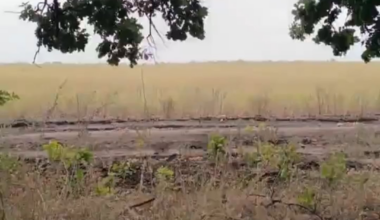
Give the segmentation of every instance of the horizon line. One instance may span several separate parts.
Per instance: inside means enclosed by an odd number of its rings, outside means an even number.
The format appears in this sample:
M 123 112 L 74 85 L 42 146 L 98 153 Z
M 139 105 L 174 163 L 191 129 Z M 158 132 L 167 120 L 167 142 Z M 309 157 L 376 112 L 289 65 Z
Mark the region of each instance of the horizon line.
M 331 59 L 329 60 L 227 60 L 205 61 L 199 61 L 177 62 L 145 62 L 139 63 L 135 66 L 155 65 L 170 64 L 196 64 L 219 63 L 293 63 L 297 62 L 310 63 L 361 63 L 365 64 L 364 60 L 337 60 Z M 108 62 L 85 62 L 81 63 L 77 62 L 71 62 L 54 61 L 50 62 L 37 63 L 21 62 L 0 62 L 0 65 L 34 65 L 38 66 L 43 65 L 108 65 Z M 129 66 L 129 63 L 122 62 L 118 66 Z M 379 60 L 374 60 L 369 63 L 375 63 L 379 62 Z

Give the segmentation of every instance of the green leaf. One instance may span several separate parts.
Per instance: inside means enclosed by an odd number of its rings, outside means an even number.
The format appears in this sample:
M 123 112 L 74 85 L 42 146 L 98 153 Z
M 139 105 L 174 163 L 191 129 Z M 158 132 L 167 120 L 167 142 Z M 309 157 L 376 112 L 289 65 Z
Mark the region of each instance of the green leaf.
M 88 43 L 90 34 L 85 27 L 84 21 L 94 29 L 94 33 L 98 35 L 102 41 L 96 48 L 99 58 L 106 57 L 109 64 L 117 66 L 122 59 L 128 59 L 131 67 L 136 65 L 139 59 L 143 57 L 140 45 L 144 39 L 142 32 L 143 27 L 139 21 L 138 17 L 144 17 L 150 21 L 149 32 L 153 33 L 155 30 L 154 19 L 159 13 L 169 28 L 166 34 L 167 39 L 176 41 L 178 40 L 182 41 L 187 39 L 189 35 L 202 40 L 205 38 L 204 21 L 208 13 L 207 8 L 201 5 L 200 0 L 161 0 L 157 1 L 111 0 L 106 1 L 102 0 L 55 0 L 53 1 L 48 1 L 47 5 L 38 2 L 36 6 L 27 3 L 20 5 L 23 9 L 19 18 L 25 21 L 36 23 L 35 35 L 37 39 L 37 46 L 45 47 L 49 52 L 56 50 L 66 53 L 80 52 L 84 51 Z
M 378 9 L 379 3 L 376 1 L 362 1 L 350 0 L 346 1 L 336 0 L 299 0 L 294 6 L 292 13 L 294 19 L 290 27 L 289 34 L 293 39 L 302 41 L 312 35 L 316 35 L 313 39 L 316 44 L 324 44 L 332 48 L 332 53 L 336 56 L 343 56 L 357 43 L 361 42 L 365 48 L 361 56 L 364 62 L 369 62 L 374 58 L 380 57 L 380 44 L 378 43 L 380 39 L 380 25 L 378 21 L 379 13 Z M 346 18 L 346 22 L 342 25 L 338 26 L 336 21 L 343 11 L 348 11 Z M 356 29 L 360 29 L 360 34 L 358 34 Z

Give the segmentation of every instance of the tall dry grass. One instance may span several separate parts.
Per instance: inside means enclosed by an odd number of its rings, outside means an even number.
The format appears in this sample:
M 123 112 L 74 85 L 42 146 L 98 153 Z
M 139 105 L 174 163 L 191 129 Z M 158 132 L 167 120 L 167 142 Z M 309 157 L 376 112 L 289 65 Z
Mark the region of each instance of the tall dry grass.
M 57 107 L 54 112 L 54 117 L 74 117 L 78 115 L 95 114 L 99 117 L 136 117 L 157 116 L 173 118 L 178 117 L 217 115 L 229 115 L 233 116 L 261 114 L 288 117 L 298 115 L 339 114 L 365 114 L 378 112 L 380 108 L 380 76 L 378 71 L 380 64 L 375 62 L 368 64 L 359 63 L 305 62 L 278 63 L 272 62 L 254 63 L 242 62 L 220 63 L 216 62 L 199 64 L 163 64 L 151 66 L 142 66 L 131 69 L 127 66 L 111 67 L 104 65 L 45 65 L 40 68 L 30 65 L 0 65 L 0 82 L 1 89 L 11 90 L 20 95 L 21 100 L 11 103 L 0 109 L 1 118 L 42 117 L 53 104 L 60 85 L 67 79 L 65 86 L 61 89 Z

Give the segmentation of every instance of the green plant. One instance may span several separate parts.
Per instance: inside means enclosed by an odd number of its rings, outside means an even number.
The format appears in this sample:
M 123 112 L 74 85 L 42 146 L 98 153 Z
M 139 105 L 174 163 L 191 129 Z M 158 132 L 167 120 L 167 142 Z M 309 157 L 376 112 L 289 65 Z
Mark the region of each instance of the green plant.
M 248 125 L 244 128 L 244 132 L 249 133 L 253 133 L 255 130 L 256 129 L 252 126 Z
M 0 153 L 0 171 L 5 172 L 13 173 L 17 171 L 19 167 L 19 162 L 16 158 L 12 157 L 9 155 L 4 153 Z
M 120 183 L 126 179 L 131 178 L 137 173 L 137 169 L 134 164 L 129 161 L 125 162 L 124 160 L 123 162 L 119 162 L 113 163 L 111 167 L 107 177 L 104 178 L 98 183 L 95 191 L 97 195 L 109 195 L 114 193 L 116 185 Z
M 168 189 L 173 189 L 174 185 L 173 186 L 174 176 L 174 171 L 170 168 L 166 166 L 161 166 L 156 170 L 155 175 L 155 176 L 157 184 L 157 190 L 158 188 L 159 192 L 163 192 L 167 190 Z
M 52 162 L 56 162 L 63 163 L 64 166 L 68 169 L 69 167 L 81 164 L 88 165 L 90 164 L 93 158 L 93 153 L 91 152 L 87 149 L 76 149 L 65 146 L 56 141 L 50 141 L 49 143 L 42 146 L 43 149 L 47 152 L 49 160 Z
M 262 167 L 266 167 L 269 166 L 278 170 L 279 172 L 279 178 L 282 180 L 287 180 L 291 177 L 294 170 L 296 164 L 299 160 L 299 155 L 295 146 L 293 145 L 280 146 L 274 145 L 270 143 L 263 143 L 258 146 L 258 152 L 249 154 L 245 156 L 246 160 L 252 165 L 258 165 Z
M 135 166 L 135 165 L 128 161 L 129 162 L 120 162 L 114 163 L 111 167 L 111 168 L 110 172 L 116 176 L 116 177 L 124 179 L 132 176 L 137 173 L 137 169 Z
M 51 141 L 41 147 L 47 152 L 49 160 L 55 163 L 59 168 L 62 164 L 67 176 L 68 182 L 71 187 L 71 189 L 77 193 L 79 193 L 84 187 L 83 181 L 84 181 L 86 167 L 92 162 L 93 158 L 93 153 L 88 149 L 81 149 L 71 148 L 63 145 L 56 141 Z
M 166 166 L 162 166 L 158 168 L 156 172 L 156 178 L 157 178 L 159 182 L 169 182 L 173 180 L 174 178 L 174 171 L 168 167 Z
M 226 154 L 226 149 L 227 141 L 226 137 L 216 134 L 215 134 L 210 137 L 207 147 L 209 156 L 214 159 L 215 159 Z
M 67 148 L 64 148 L 59 142 L 55 141 L 50 141 L 49 143 L 42 146 L 43 149 L 47 152 L 49 160 L 53 162 L 60 162 L 66 158 L 67 156 Z
M 316 210 L 316 204 L 315 197 L 316 199 L 316 194 L 314 190 L 314 189 L 307 187 L 298 195 L 297 200 L 298 203 L 303 206 L 306 207 L 311 210 Z
M 272 144 L 268 143 L 264 143 L 259 145 L 258 150 L 263 163 L 266 165 L 272 165 L 276 166 L 276 165 L 278 162 L 276 156 L 277 151 L 276 147 Z
M 320 173 L 322 178 L 327 180 L 329 185 L 331 185 L 337 182 L 343 178 L 346 172 L 346 157 L 344 153 L 335 153 L 330 156 L 327 161 L 323 162 L 320 167 Z
M 8 102 L 14 100 L 18 100 L 19 98 L 19 96 L 12 92 L 13 93 L 7 92 L 9 91 L 0 90 L 0 106 L 2 106 L 6 104 Z
M 97 185 L 95 191 L 96 194 L 100 196 L 113 195 L 115 191 L 114 188 L 116 183 L 115 176 L 111 173 L 112 174 L 108 174 L 110 175 L 106 177 L 101 180 Z
M 250 153 L 245 153 L 244 156 L 244 160 L 247 162 L 248 166 L 252 167 L 256 167 L 261 161 L 261 158 L 259 153 L 257 152 L 254 152 Z
M 286 147 L 280 148 L 278 157 L 279 157 L 278 163 L 277 166 L 280 171 L 280 178 L 288 180 L 291 176 L 292 169 L 294 165 L 298 162 L 300 158 L 296 148 L 294 145 L 287 145 Z

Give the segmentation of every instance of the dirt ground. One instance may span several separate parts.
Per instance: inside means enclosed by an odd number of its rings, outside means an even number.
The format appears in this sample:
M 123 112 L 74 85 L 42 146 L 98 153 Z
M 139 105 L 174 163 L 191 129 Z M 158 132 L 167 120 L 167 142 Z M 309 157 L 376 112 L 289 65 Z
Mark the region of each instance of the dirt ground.
M 46 123 L 17 122 L 12 124 L 8 124 L 8 128 L 2 129 L 1 142 L 2 150 L 22 157 L 35 158 L 42 158 L 47 157 L 40 146 L 52 140 L 56 140 L 62 143 L 82 147 L 89 147 L 94 153 L 96 158 L 110 158 L 141 157 L 164 158 L 173 155 L 179 155 L 187 157 L 197 157 L 205 155 L 210 135 L 216 133 L 223 134 L 229 138 L 229 149 L 233 152 L 242 146 L 245 151 L 255 150 L 251 143 L 260 136 L 268 141 L 276 144 L 293 143 L 297 145 L 300 153 L 320 158 L 326 156 L 333 151 L 343 151 L 351 158 L 365 163 L 369 163 L 377 167 L 377 159 L 380 155 L 380 150 L 376 147 L 380 140 L 380 122 L 378 118 L 364 119 L 349 119 L 325 118 L 321 119 L 274 120 L 265 122 L 264 130 L 259 132 L 251 132 L 247 130 L 248 126 L 257 130 L 260 123 L 256 120 L 246 119 L 227 119 L 223 120 L 217 119 L 137 121 L 129 121 L 103 120 L 80 123 L 73 121 L 54 121 Z M 356 120 L 361 122 L 351 122 Z

